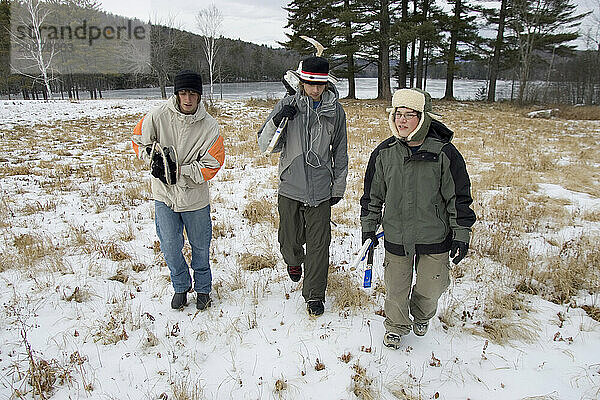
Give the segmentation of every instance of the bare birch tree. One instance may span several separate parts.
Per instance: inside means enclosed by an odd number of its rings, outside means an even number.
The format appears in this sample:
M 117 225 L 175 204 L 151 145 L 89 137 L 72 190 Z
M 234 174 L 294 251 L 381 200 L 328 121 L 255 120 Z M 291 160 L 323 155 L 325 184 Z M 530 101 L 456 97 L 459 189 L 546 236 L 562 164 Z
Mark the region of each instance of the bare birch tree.
M 223 19 L 222 13 L 213 3 L 208 7 L 200 10 L 196 16 L 196 21 L 199 32 L 203 37 L 203 48 L 209 69 L 210 89 L 210 96 L 212 100 L 214 97 L 214 90 L 213 86 L 217 52 L 218 52 L 218 44 L 217 39 L 220 35 L 220 30 Z
M 29 35 L 20 35 L 11 30 L 11 36 L 13 56 L 13 62 L 11 62 L 11 66 L 15 71 L 36 81 L 41 81 L 45 88 L 47 97 L 50 99 L 53 97 L 50 83 L 54 78 L 54 72 L 52 66 L 53 59 L 58 53 L 54 46 L 54 41 L 47 37 L 43 37 L 41 28 L 51 12 L 44 2 L 37 0 L 25 0 L 20 3 L 19 13 L 15 13 L 13 7 L 12 18 L 16 18 L 12 25 L 17 27 L 17 24 L 28 28 Z

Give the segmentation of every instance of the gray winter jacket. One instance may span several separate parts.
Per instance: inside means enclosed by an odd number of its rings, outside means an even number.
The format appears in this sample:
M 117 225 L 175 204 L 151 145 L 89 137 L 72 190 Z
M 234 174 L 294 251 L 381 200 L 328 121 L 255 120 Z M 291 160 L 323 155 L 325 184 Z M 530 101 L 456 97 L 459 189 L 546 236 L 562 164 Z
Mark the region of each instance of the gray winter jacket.
M 348 168 L 346 115 L 338 99 L 338 92 L 331 83 L 321 97 L 321 104 L 315 111 L 313 107 L 313 99 L 299 92 L 295 95 L 286 97 L 277 104 L 258 133 L 258 141 L 261 152 L 266 150 L 277 128 L 272 119 L 284 105 L 294 104 L 298 111 L 293 120 L 289 121 L 272 153 L 280 152 L 279 169 L 279 194 L 312 206 L 316 206 L 332 197 L 342 197 L 345 191 Z

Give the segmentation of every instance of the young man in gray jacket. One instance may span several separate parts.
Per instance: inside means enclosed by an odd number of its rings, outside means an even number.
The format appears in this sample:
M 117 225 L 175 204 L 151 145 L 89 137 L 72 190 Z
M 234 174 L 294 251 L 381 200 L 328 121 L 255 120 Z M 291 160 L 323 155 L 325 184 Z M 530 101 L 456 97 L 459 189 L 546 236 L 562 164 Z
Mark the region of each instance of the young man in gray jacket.
M 467 254 L 475 214 L 471 208 L 470 180 L 463 157 L 451 142 L 454 133 L 435 118 L 429 93 L 416 89 L 400 89 L 393 95 L 388 121 L 392 136 L 383 142 L 372 152 L 364 178 L 364 193 L 360 201 L 363 242 L 370 238 L 377 245 L 376 228 L 383 225 L 385 241 L 384 279 L 386 288 L 384 345 L 396 349 L 400 347 L 402 337 L 412 330 L 418 337 L 426 334 L 429 321 L 436 313 L 438 300 L 449 284 L 449 255 L 457 265 Z M 413 268 L 416 274 L 416 282 L 413 287 Z
M 182 253 L 184 242 L 183 229 L 185 228 L 192 251 L 191 267 L 193 271 L 193 288 L 197 294 L 196 303 L 197 309 L 203 310 L 211 304 L 210 294 L 212 277 L 209 262 L 209 250 L 212 233 L 209 199 L 209 180 L 213 178 L 224 162 L 224 148 L 217 121 L 209 115 L 201 101 L 202 83 L 200 75 L 193 71 L 185 70 L 177 74 L 174 81 L 174 95 L 161 105 L 150 111 L 134 128 L 133 146 L 137 156 L 150 162 L 152 178 L 152 195 L 155 201 L 155 220 L 157 234 L 170 274 L 175 293 L 171 302 L 172 309 L 179 309 L 187 305 L 187 294 L 192 288 L 192 280 L 187 263 Z
M 280 248 L 290 279 L 296 283 L 302 277 L 302 264 L 304 264 L 304 277 L 302 294 L 306 302 L 309 315 L 316 316 L 323 314 L 329 263 L 329 247 L 331 239 L 331 207 L 341 200 L 345 192 L 348 169 L 346 118 L 344 110 L 338 101 L 339 95 L 334 85 L 329 82 L 329 63 L 323 57 L 309 57 L 303 61 L 299 74 L 300 88 L 295 95 L 286 97 L 277 104 L 258 134 L 259 147 L 264 153 L 279 126 L 286 117 L 288 121 L 272 152 L 280 152 L 279 169 L 278 208 L 280 219 L 278 237 Z

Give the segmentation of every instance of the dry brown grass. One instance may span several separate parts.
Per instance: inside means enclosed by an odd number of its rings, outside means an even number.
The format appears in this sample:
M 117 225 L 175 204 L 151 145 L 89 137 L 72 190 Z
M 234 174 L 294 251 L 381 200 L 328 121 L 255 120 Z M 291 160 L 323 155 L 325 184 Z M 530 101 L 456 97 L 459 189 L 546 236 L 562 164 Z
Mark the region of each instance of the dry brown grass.
M 258 107 L 265 108 L 271 110 L 279 100 L 280 99 L 275 99 L 253 98 L 249 98 L 251 99 L 247 100 L 245 106 L 248 107 Z
M 333 298 L 333 306 L 339 310 L 347 310 L 354 311 L 366 308 L 373 304 L 373 300 L 362 288 L 357 281 L 352 279 L 349 272 L 339 269 L 335 269 L 330 266 L 328 278 L 327 291 Z
M 31 215 L 43 212 L 55 211 L 58 203 L 54 200 L 46 200 L 44 201 L 37 201 L 28 203 L 23 207 L 21 211 L 23 215 Z
M 558 303 L 562 303 L 567 302 L 581 290 L 586 290 L 591 293 L 598 293 L 600 286 L 600 242 L 596 239 L 586 236 L 581 236 L 565 242 L 562 246 L 559 255 L 550 259 L 546 269 L 537 273 L 536 276 L 539 280 L 545 283 L 546 287 L 541 293 L 545 298 Z
M 238 261 L 244 270 L 253 271 L 258 271 L 264 269 L 271 269 L 275 267 L 277 262 L 277 258 L 274 254 L 270 253 L 264 254 L 259 254 L 243 253 L 238 256 Z
M 352 367 L 354 372 L 352 376 L 352 381 L 350 389 L 353 394 L 359 399 L 364 400 L 373 400 L 379 397 L 375 391 L 373 387 L 373 378 L 368 377 L 366 368 L 360 366 L 359 361 L 357 361 Z
M 30 267 L 35 265 L 44 258 L 49 257 L 56 257 L 61 253 L 62 249 L 59 247 L 54 245 L 49 237 L 41 234 L 26 233 L 24 234 L 12 234 L 12 244 L 16 250 L 16 256 L 14 260 L 14 266 L 19 269 L 25 267 Z
M 591 318 L 599 322 L 600 322 L 600 307 L 585 305 L 581 307 Z
M 578 106 L 560 105 L 556 105 L 551 108 L 558 108 L 558 112 L 556 115 L 558 118 L 570 120 L 600 120 L 600 107 L 596 106 Z
M 234 234 L 232 226 L 224 222 L 218 222 L 213 224 L 212 230 L 213 238 L 229 238 L 233 237 Z
M 264 199 L 253 200 L 249 201 L 242 213 L 242 216 L 252 225 L 263 223 L 267 222 L 272 224 L 273 226 L 277 226 L 278 222 L 277 213 L 274 206 L 270 200 L 262 198 Z
M 194 381 L 190 378 L 177 378 L 171 382 L 171 388 L 173 392 L 173 398 L 176 400 L 201 400 L 204 398 L 202 385 L 199 380 Z

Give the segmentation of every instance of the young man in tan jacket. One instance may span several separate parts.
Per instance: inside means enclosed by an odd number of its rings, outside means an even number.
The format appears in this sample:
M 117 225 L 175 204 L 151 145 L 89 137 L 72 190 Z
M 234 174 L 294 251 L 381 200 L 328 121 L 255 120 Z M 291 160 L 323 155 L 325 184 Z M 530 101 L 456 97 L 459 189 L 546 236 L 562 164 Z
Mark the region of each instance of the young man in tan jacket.
M 208 181 L 213 178 L 224 162 L 224 148 L 217 121 L 209 115 L 201 101 L 202 83 L 200 75 L 186 69 L 175 76 L 174 95 L 165 102 L 148 113 L 135 127 L 133 138 L 133 146 L 137 156 L 150 162 L 152 178 L 152 194 L 155 201 L 155 221 L 161 249 L 169 269 L 175 293 L 171 302 L 172 309 L 179 309 L 187 305 L 187 294 L 192 288 L 192 281 L 187 263 L 182 253 L 184 242 L 183 229 L 185 228 L 192 250 L 191 267 L 193 271 L 193 287 L 197 295 L 196 309 L 203 310 L 211 304 L 210 296 L 212 277 L 209 262 L 209 250 L 212 233 Z

